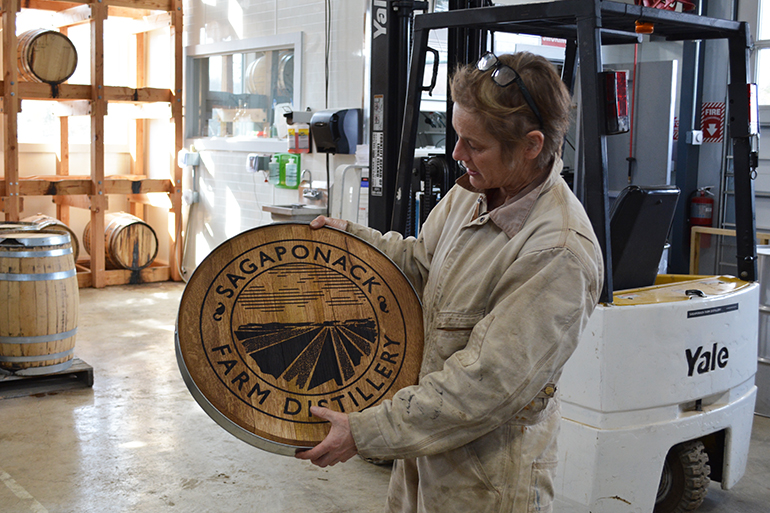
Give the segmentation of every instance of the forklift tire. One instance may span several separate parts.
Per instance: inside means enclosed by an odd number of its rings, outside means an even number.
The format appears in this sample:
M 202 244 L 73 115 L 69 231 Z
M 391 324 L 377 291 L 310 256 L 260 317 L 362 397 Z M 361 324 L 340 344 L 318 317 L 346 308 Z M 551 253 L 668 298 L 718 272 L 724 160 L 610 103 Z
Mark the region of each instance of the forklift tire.
M 655 505 L 653 513 L 681 513 L 695 510 L 701 505 L 707 493 L 710 481 L 710 468 L 704 444 L 697 440 L 682 443 L 672 447 L 667 456 L 665 461 Z

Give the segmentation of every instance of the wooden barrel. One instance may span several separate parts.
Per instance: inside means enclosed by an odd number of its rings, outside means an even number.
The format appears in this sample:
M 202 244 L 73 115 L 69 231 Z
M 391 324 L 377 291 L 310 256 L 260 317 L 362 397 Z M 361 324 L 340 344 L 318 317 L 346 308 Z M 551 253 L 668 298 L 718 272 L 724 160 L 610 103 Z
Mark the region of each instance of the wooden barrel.
M 79 302 L 79 292 L 69 234 L 28 231 L 0 231 L 0 297 L 4 298 L 0 304 L 0 368 L 18 375 L 37 375 L 57 372 L 68 369 L 72 363 L 77 325 Z
M 59 32 L 45 29 L 37 29 L 23 32 L 18 38 L 17 60 L 19 77 L 30 82 L 39 82 L 53 84 L 58 84 L 67 80 L 75 71 L 77 64 L 77 53 L 75 47 L 68 37 Z
M 21 219 L 23 223 L 31 223 L 37 226 L 40 230 L 64 233 L 69 233 L 73 251 L 73 258 L 76 263 L 79 255 L 79 244 L 77 236 L 73 230 L 67 225 L 61 221 L 53 217 L 48 216 L 41 213 Z
M 156 257 L 158 250 L 158 242 L 157 237 L 152 227 L 137 217 L 125 212 L 105 213 L 105 251 L 106 267 L 113 269 L 119 269 L 140 270 L 150 265 Z M 91 255 L 91 223 L 89 222 L 84 229 L 83 238 L 83 245 L 86 251 Z
M 401 388 L 417 383 L 423 350 L 422 309 L 417 295 L 399 268 L 376 248 L 348 233 L 328 228 L 313 231 L 307 224 L 289 223 L 259 227 L 234 236 L 211 252 L 196 269 L 183 292 L 177 320 L 176 349 L 179 369 L 194 399 L 220 426 L 247 443 L 276 454 L 293 455 L 297 448 L 312 447 L 324 439 L 330 425 L 309 413 L 310 406 L 317 405 L 344 412 L 360 411 L 389 399 Z

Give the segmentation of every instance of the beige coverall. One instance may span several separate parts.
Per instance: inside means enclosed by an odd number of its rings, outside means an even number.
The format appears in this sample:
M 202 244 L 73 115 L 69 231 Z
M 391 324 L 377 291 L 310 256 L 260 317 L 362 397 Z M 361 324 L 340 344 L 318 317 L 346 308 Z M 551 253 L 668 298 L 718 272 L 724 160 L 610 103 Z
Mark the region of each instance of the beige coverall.
M 464 175 L 432 212 L 417 238 L 403 238 L 396 232 L 385 234 L 351 223 L 347 230 L 377 246 L 402 269 L 423 301 L 425 340 L 419 384 L 400 390 L 391 401 L 350 416 L 351 430 L 361 456 L 382 459 L 397 459 L 390 482 L 387 511 L 457 513 L 551 511 L 558 430 L 560 419 L 558 400 L 545 397 L 544 388 L 558 381 L 563 366 L 574 350 L 589 317 L 598 301 L 603 278 L 601 251 L 585 211 L 561 177 L 561 160 L 557 160 L 549 175 L 493 211 L 486 214 L 486 197 L 472 188 Z

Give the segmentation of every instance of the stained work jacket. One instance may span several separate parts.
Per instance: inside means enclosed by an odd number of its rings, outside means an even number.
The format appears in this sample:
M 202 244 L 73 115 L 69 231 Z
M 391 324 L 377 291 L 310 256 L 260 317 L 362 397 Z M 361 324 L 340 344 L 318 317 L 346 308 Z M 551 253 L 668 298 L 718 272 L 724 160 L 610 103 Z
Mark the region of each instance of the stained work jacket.
M 398 391 L 392 400 L 350 416 L 351 430 L 361 456 L 397 460 L 390 483 L 388 511 L 421 512 L 551 511 L 559 416 L 557 400 L 548 397 L 598 300 L 603 278 L 601 251 L 586 213 L 560 175 L 562 161 L 557 161 L 549 174 L 488 214 L 485 194 L 472 188 L 464 175 L 432 211 L 418 237 L 402 238 L 397 232 L 382 233 L 351 223 L 347 230 L 373 244 L 390 257 L 406 275 L 422 300 L 425 332 L 424 351 L 419 384 Z

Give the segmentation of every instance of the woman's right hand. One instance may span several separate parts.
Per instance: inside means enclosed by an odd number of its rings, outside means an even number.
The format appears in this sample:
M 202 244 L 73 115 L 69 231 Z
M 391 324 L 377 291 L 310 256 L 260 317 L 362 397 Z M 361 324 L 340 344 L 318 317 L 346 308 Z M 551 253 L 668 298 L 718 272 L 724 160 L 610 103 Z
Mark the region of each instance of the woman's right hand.
M 323 216 L 319 216 L 310 222 L 310 227 L 313 229 L 319 229 L 323 227 L 323 226 L 327 226 L 341 230 L 346 231 L 348 224 L 348 220 L 334 218 Z

